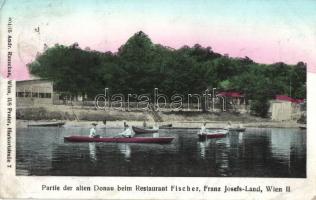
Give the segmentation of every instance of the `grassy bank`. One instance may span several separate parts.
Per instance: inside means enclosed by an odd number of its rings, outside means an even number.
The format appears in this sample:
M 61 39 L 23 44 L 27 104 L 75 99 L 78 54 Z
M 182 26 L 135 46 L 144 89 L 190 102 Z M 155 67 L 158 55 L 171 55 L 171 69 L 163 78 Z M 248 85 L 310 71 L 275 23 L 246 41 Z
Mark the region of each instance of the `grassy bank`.
M 105 120 L 110 121 L 124 120 L 139 121 L 148 121 L 152 120 L 149 114 L 142 112 L 125 112 L 114 110 L 97 110 L 90 108 L 90 109 L 78 107 L 74 107 L 61 105 L 54 105 L 52 106 L 33 107 L 21 108 L 17 108 L 16 117 L 21 120 L 55 120 L 78 121 L 101 121 Z

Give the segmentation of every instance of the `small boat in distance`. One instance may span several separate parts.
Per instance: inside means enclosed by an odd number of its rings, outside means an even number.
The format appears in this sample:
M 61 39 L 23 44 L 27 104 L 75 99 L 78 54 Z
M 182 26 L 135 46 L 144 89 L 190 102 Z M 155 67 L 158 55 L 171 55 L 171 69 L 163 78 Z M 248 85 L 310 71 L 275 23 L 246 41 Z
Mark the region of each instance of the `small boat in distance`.
M 64 137 L 64 141 L 69 142 L 99 142 L 118 143 L 155 143 L 162 144 L 171 143 L 174 138 L 175 137 L 160 137 L 156 138 L 148 137 L 130 137 L 132 138 L 124 137 L 109 137 L 101 138 L 103 137 L 98 138 L 94 138 L 86 136 L 67 136 L 69 137 Z
M 299 126 L 300 129 L 305 130 L 307 129 L 306 125 L 303 125 Z
M 216 130 L 209 132 L 207 132 L 207 138 L 219 138 L 226 137 L 226 136 L 229 131 L 230 130 L 224 129 L 218 129 L 220 130 Z
M 211 138 L 219 138 L 226 137 L 226 136 L 229 131 L 228 129 L 218 129 L 216 130 L 210 130 L 212 131 L 208 130 L 206 131 L 201 133 L 200 130 L 198 133 L 199 139 L 204 140 L 202 139 Z
M 40 123 L 28 124 L 28 127 L 60 127 L 64 125 L 66 123 L 64 122 L 48 122 L 44 123 Z
M 165 125 L 161 125 L 160 124 L 159 129 L 167 129 L 172 128 L 172 124 L 166 124 Z M 153 127 L 151 126 L 146 127 L 149 129 L 153 129 Z M 145 128 L 144 126 L 143 130 Z
M 245 132 L 246 128 L 240 128 L 236 127 L 238 128 L 231 128 L 227 129 L 230 131 L 239 132 Z
M 171 128 L 172 126 L 172 124 L 167 124 L 159 126 L 160 129 L 167 128 Z
M 133 126 L 132 127 L 132 128 L 136 135 L 137 134 L 143 134 L 150 133 L 154 133 L 158 132 L 158 129 L 149 129 L 141 128 Z
M 229 131 L 236 132 L 245 132 L 246 128 L 243 127 L 243 124 L 233 125 L 232 126 L 231 122 L 228 122 L 228 126 L 224 129 L 228 129 Z

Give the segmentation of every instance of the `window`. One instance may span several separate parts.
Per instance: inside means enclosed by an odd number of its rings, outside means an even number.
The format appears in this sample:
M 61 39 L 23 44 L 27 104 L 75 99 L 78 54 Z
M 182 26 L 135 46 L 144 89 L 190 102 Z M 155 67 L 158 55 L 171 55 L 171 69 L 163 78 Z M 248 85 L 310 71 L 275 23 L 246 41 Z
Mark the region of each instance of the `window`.
M 25 92 L 25 97 L 31 97 L 31 92 Z
M 39 98 L 45 98 L 45 95 L 44 97 L 45 93 L 39 93 Z
M 51 98 L 51 93 L 45 93 L 45 98 Z
M 51 98 L 51 93 L 39 93 L 39 98 Z
M 24 97 L 24 93 L 22 92 L 17 92 L 16 95 L 18 97 Z

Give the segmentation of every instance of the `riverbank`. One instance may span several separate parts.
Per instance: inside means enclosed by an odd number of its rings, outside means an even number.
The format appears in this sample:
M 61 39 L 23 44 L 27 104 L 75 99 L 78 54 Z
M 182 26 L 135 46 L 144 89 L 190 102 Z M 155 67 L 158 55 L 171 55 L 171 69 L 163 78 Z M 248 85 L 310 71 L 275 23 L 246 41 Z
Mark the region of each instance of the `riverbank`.
M 151 112 L 145 111 L 132 111 L 110 110 L 97 110 L 93 108 L 81 107 L 75 107 L 60 105 L 54 105 L 52 106 L 31 107 L 23 108 L 17 108 L 17 127 L 26 127 L 30 124 L 42 122 L 64 121 L 66 127 L 87 127 L 91 126 L 91 123 L 98 123 L 97 127 L 105 127 L 103 121 L 106 120 L 106 126 L 116 128 L 123 127 L 124 122 L 126 122 L 130 125 L 139 126 L 143 126 L 145 120 L 148 126 L 152 126 L 155 122 L 154 117 Z M 202 123 L 206 122 L 208 128 L 225 128 L 229 122 L 233 128 L 240 125 L 247 127 L 279 128 L 297 128 L 301 125 L 294 121 L 282 121 L 284 122 L 275 121 L 265 118 L 254 117 L 248 114 L 240 114 L 224 112 L 220 113 L 207 113 L 187 111 L 182 111 L 178 112 L 172 111 L 166 111 L 158 113 L 163 122 L 159 122 L 160 125 L 167 124 L 171 124 L 175 127 L 184 128 L 199 128 Z

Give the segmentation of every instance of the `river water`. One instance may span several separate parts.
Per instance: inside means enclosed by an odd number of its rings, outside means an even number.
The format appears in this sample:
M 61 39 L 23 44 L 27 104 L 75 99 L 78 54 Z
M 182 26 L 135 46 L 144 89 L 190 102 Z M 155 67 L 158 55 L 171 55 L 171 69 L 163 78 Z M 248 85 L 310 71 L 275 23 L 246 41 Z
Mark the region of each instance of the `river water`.
M 59 128 L 36 127 L 32 128 L 18 128 L 16 146 L 16 175 L 57 176 L 165 176 L 172 177 L 176 176 L 183 177 L 301 177 L 306 177 L 306 131 L 297 129 L 277 129 L 249 128 L 243 133 L 234 132 L 222 139 L 210 139 L 201 143 L 195 134 L 196 130 L 189 129 L 167 130 L 160 130 L 160 136 L 172 136 L 176 139 L 170 144 L 134 144 L 112 143 L 76 143 L 64 142 L 63 137 L 73 135 L 88 135 L 88 128 L 72 127 Z M 122 130 L 109 128 L 105 129 L 99 128 L 96 132 L 105 137 L 113 136 Z

